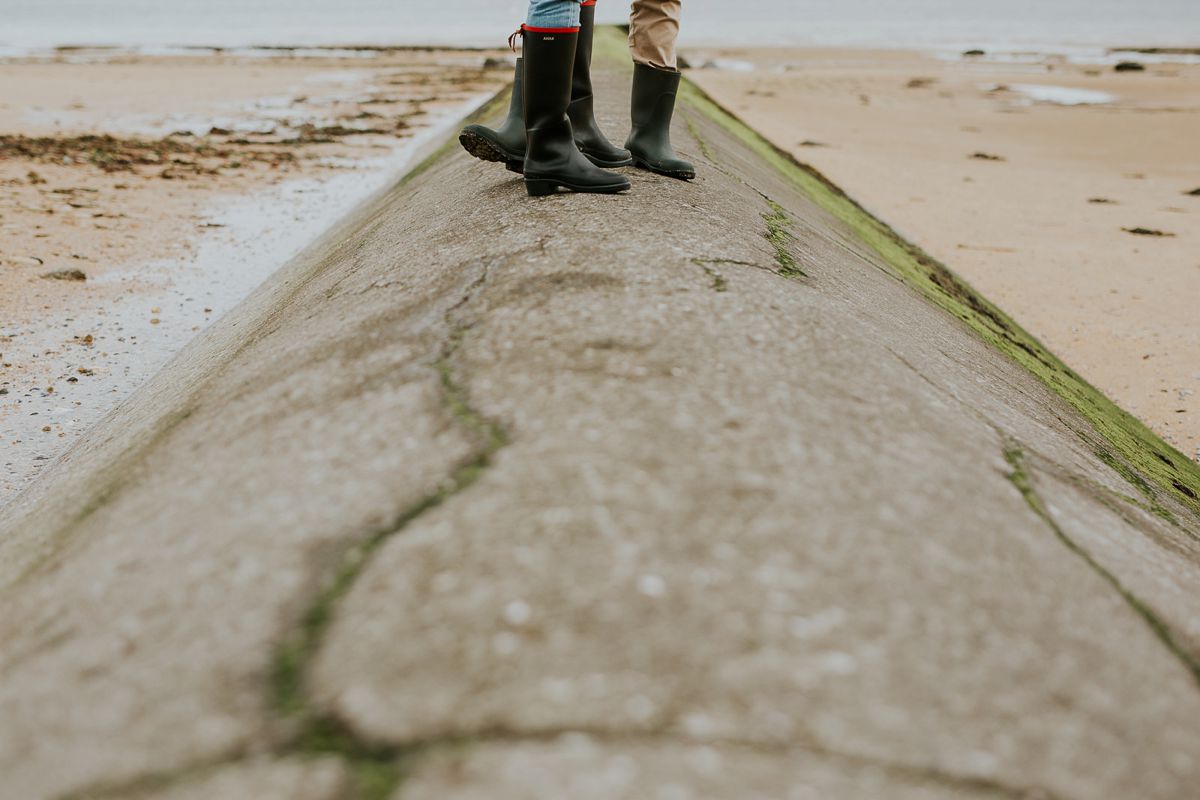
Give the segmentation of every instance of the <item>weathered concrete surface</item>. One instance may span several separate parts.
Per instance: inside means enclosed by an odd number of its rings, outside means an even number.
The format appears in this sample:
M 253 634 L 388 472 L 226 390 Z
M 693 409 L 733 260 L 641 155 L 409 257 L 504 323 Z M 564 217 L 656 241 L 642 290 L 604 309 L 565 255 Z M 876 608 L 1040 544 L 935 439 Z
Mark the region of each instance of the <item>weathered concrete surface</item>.
M 763 750 L 742 746 L 630 740 L 616 744 L 595 741 L 586 735 L 571 734 L 551 743 L 487 744 L 471 752 L 435 756 L 396 796 L 397 800 L 491 800 L 498 797 L 526 800 L 567 797 L 576 800 L 723 800 L 730 797 L 745 800 L 945 800 L 995 796 L 987 787 L 967 784 L 948 786 L 937 777 L 813 754 L 805 750 Z
M 329 757 L 316 760 L 289 759 L 278 761 L 261 760 L 224 766 L 196 775 L 168 781 L 169 785 L 157 788 L 150 785 L 145 788 L 127 787 L 120 795 L 127 800 L 231 800 L 237 798 L 260 800 L 338 800 L 347 796 L 354 786 L 342 764 L 337 758 Z
M 449 149 L 299 259 L 103 425 L 0 520 L 0 797 L 127 796 L 151 778 L 185 794 L 199 770 L 218 776 L 252 754 L 337 757 L 348 771 L 346 797 L 560 797 L 591 773 L 627 781 L 605 797 L 924 797 L 1183 798 L 1200 782 L 1200 519 L 1188 503 L 1137 470 L 1071 403 L 906 281 L 896 260 L 827 197 L 763 157 L 735 125 L 695 98 L 680 114 L 677 142 L 702 168 L 695 185 L 634 173 L 631 196 L 528 199 L 512 176 Z M 624 74 L 602 76 L 608 126 L 618 132 Z

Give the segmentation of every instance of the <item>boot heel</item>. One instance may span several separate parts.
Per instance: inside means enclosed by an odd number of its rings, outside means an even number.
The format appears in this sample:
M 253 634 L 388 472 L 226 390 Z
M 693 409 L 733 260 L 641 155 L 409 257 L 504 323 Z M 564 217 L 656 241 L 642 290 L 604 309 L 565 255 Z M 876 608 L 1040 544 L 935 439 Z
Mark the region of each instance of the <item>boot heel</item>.
M 531 179 L 525 180 L 528 195 L 532 197 L 540 197 L 550 195 L 554 193 L 558 187 L 557 183 L 551 180 Z

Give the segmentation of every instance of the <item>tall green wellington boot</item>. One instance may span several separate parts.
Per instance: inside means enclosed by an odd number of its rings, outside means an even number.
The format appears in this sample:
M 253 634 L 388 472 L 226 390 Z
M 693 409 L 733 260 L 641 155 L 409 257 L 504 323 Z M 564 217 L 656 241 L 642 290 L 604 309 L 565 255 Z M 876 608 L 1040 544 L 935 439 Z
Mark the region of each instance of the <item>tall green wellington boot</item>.
M 613 145 L 602 132 L 595 118 L 591 70 L 595 21 L 595 6 L 581 6 L 581 22 L 574 66 L 571 101 L 567 112 L 573 126 L 575 140 L 581 152 L 598 167 L 613 168 L 631 165 L 633 160 L 629 152 Z M 497 130 L 478 124 L 467 125 L 460 135 L 460 142 L 470 154 L 482 160 L 505 163 L 511 171 L 521 172 L 526 146 L 522 110 L 523 59 L 517 59 L 513 94 L 507 118 Z M 532 35 L 522 30 L 520 35 Z
M 632 131 L 624 146 L 633 154 L 635 166 L 672 177 L 687 180 L 695 178 L 695 169 L 692 164 L 677 157 L 671 145 L 670 130 L 681 74 L 677 71 L 659 69 L 642 64 L 635 64 L 632 94 Z
M 528 193 L 532 196 L 549 195 L 561 187 L 575 192 L 614 193 L 628 190 L 632 185 L 625 176 L 599 168 L 581 153 L 574 140 L 572 124 L 567 116 L 567 109 L 571 100 L 572 76 L 579 36 L 578 32 L 567 33 L 526 31 L 524 46 L 524 115 L 527 139 L 524 175 Z
M 581 152 L 599 167 L 614 168 L 633 164 L 633 159 L 629 151 L 617 147 L 610 142 L 601 130 L 595 117 L 591 69 L 596 10 L 594 5 L 583 5 L 581 9 L 581 27 L 574 65 L 571 98 L 567 113 L 572 123 L 575 141 Z

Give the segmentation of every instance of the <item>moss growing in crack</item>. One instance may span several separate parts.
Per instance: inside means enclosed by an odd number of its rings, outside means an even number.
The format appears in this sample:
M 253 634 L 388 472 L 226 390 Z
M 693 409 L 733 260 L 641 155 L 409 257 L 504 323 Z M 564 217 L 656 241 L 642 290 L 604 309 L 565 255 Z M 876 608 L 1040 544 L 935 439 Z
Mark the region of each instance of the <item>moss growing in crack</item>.
M 710 162 L 715 164 L 717 160 L 715 153 L 701 133 L 692 116 L 689 113 L 686 117 L 686 123 L 689 133 L 696 142 L 704 158 Z
M 1161 507 L 1164 493 L 1200 517 L 1200 466 L 1173 448 L 1071 370 L 1037 340 L 957 276 L 861 207 L 821 174 L 770 143 L 687 80 L 681 87 L 682 102 L 711 120 L 774 167 L 812 201 L 838 219 L 879 256 L 880 266 L 971 327 L 980 337 L 1017 362 L 1081 414 L 1132 473 L 1140 474 L 1151 487 L 1155 505 Z
M 353 800 L 388 800 L 404 778 L 409 766 L 409 754 L 398 748 L 382 746 L 375 747 L 365 743 L 335 720 L 323 718 L 311 722 L 290 746 L 291 752 L 307 756 L 334 756 L 341 760 L 348 772 Z
M 1165 647 L 1187 668 L 1195 682 L 1200 686 L 1200 663 L 1175 638 L 1173 631 L 1153 610 L 1121 583 L 1120 579 L 1096 560 L 1093 556 L 1066 533 L 1049 512 L 1037 491 L 1027 466 L 1024 452 L 1016 447 L 1008 447 L 1003 454 L 1011 470 L 1007 478 L 1019 492 L 1029 507 L 1053 532 L 1063 545 L 1085 562 L 1090 568 L 1115 589 L 1132 609 L 1142 618 Z
M 767 199 L 771 211 L 762 215 L 767 227 L 765 237 L 775 251 L 775 260 L 779 268 L 779 274 L 788 277 L 804 277 L 805 273 L 799 267 L 795 257 L 790 250 L 796 240 L 790 229 L 792 221 L 782 206 L 772 200 Z
M 696 258 L 692 261 L 702 269 L 711 280 L 710 288 L 715 292 L 722 293 L 728 291 L 728 284 L 724 276 L 710 265 L 719 262 Z
M 272 696 L 275 710 L 286 717 L 303 716 L 309 709 L 305 686 L 307 669 L 334 617 L 337 606 L 364 570 L 371 557 L 384 543 L 418 518 L 476 482 L 490 464 L 492 455 L 508 441 L 503 429 L 478 415 L 466 401 L 465 390 L 453 383 L 448 368 L 441 364 L 436 366 L 447 388 L 447 402 L 454 416 L 483 435 L 484 441 L 482 451 L 469 461 L 459 466 L 441 489 L 421 499 L 407 509 L 390 524 L 371 533 L 365 540 L 348 551 L 334 576 L 306 611 L 297 630 L 277 650 L 272 669 Z
M 445 502 L 448 498 L 472 484 L 482 474 L 490 460 L 491 452 L 485 449 L 480 455 L 458 468 L 445 486 L 438 491 L 422 498 L 406 510 L 388 525 L 374 531 L 362 542 L 346 552 L 337 571 L 304 614 L 296 631 L 277 649 L 273 663 L 271 681 L 273 704 L 276 711 L 286 717 L 303 716 L 310 710 L 305 685 L 307 669 L 334 617 L 337 606 L 364 570 L 371 557 L 388 539 L 397 534 L 422 515 Z
M 421 516 L 473 485 L 487 470 L 495 453 L 509 442 L 505 428 L 481 414 L 471 404 L 467 388 L 456 379 L 452 361 L 469 328 L 454 321 L 454 315 L 486 280 L 486 271 L 467 289 L 464 299 L 445 313 L 450 332 L 439 359 L 431 365 L 440 380 L 445 407 L 457 422 L 478 440 L 476 455 L 458 466 L 438 490 L 420 499 L 389 524 L 377 529 L 345 553 L 336 572 L 309 606 L 294 633 L 276 651 L 272 670 L 271 691 L 274 710 L 295 728 L 283 751 L 313 755 L 336 755 L 346 763 L 353 779 L 355 800 L 387 800 L 404 777 L 408 763 L 422 748 L 376 747 L 358 737 L 341 722 L 313 709 L 306 690 L 307 671 L 334 619 L 339 604 L 369 564 L 372 556 L 391 538 L 399 534 Z
M 412 754 L 398 748 L 372 746 L 360 739 L 337 720 L 317 714 L 312 707 L 306 691 L 307 671 L 334 617 L 338 604 L 364 570 L 372 554 L 384 543 L 422 515 L 474 483 L 485 471 L 493 452 L 485 449 L 483 453 L 460 467 L 443 490 L 424 498 L 406 511 L 392 526 L 378 531 L 347 555 L 335 576 L 310 607 L 296 633 L 277 650 L 272 673 L 272 695 L 276 712 L 297 724 L 297 731 L 282 750 L 287 753 L 338 756 L 346 763 L 354 786 L 354 800 L 386 800 L 403 779 Z
M 449 357 L 458 349 L 466 332 L 466 328 L 458 328 L 452 335 L 447 355 L 438 361 L 435 366 L 441 381 L 446 405 L 457 421 L 481 439 L 484 451 L 480 466 L 485 467 L 489 464 L 491 455 L 507 444 L 508 440 L 507 433 L 503 427 L 480 414 L 471 404 L 466 389 L 455 379 Z M 467 475 L 458 475 L 454 482 L 463 482 Z M 461 488 L 465 488 L 467 484 L 463 483 Z

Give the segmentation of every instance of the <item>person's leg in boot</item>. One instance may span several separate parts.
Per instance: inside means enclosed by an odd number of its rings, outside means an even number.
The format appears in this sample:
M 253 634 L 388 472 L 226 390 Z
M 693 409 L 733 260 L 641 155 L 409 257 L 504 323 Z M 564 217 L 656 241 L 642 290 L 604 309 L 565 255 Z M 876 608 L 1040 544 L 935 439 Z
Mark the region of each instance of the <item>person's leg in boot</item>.
M 613 168 L 631 165 L 634 160 L 629 152 L 613 145 L 601 131 L 594 114 L 594 98 L 591 77 L 591 67 L 595 22 L 596 0 L 584 0 L 581 7 L 581 24 L 573 74 L 571 101 L 567 111 L 572 124 L 576 143 L 583 154 L 599 167 Z
M 532 197 L 553 193 L 560 187 L 576 192 L 613 193 L 630 189 L 630 182 L 622 175 L 601 169 L 586 158 L 575 144 L 572 126 L 567 114 L 571 98 L 572 81 L 579 36 L 579 0 L 531 0 L 530 20 L 524 27 L 524 114 L 527 137 L 524 173 L 527 190 Z
M 631 106 L 632 130 L 625 146 L 633 154 L 635 166 L 668 176 L 688 180 L 695 177 L 695 166 L 675 155 L 670 138 L 670 129 L 681 76 L 677 66 L 676 44 L 679 28 L 681 0 L 634 0 L 631 14 L 629 43 L 635 66 Z
M 577 50 L 571 102 L 568 111 L 573 126 L 576 143 L 584 154 L 597 166 L 612 168 L 633 164 L 629 152 L 611 144 L 601 131 L 595 119 L 593 93 L 590 74 L 596 0 L 584 0 L 580 12 L 580 41 Z M 471 155 L 486 161 L 505 163 L 510 170 L 519 173 L 523 168 L 526 134 L 524 129 L 522 91 L 523 73 L 523 59 L 518 58 L 514 78 L 514 87 L 507 117 L 497 130 L 480 124 L 467 125 L 460 135 L 460 142 Z M 523 26 L 510 43 L 526 32 Z M 546 19 L 542 17 L 541 22 L 559 21 Z

